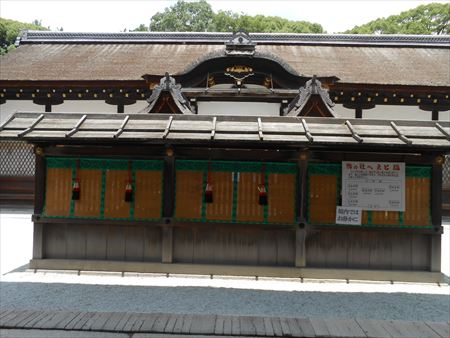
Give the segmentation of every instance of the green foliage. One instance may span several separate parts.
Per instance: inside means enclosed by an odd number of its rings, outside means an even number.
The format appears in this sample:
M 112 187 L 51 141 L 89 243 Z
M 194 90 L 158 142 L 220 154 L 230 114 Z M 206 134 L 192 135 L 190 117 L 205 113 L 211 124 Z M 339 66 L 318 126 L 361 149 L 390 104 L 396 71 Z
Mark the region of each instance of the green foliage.
M 437 34 L 450 34 L 450 4 L 445 4 L 433 3 L 426 5 L 422 5 L 410 10 L 403 12 L 398 15 L 393 15 L 386 18 L 380 18 L 370 22 L 361 26 L 357 26 L 352 29 L 345 32 L 345 33 L 356 34 L 420 34 L 424 35 Z
M 0 18 L 0 55 L 6 54 L 9 51 L 15 48 L 14 43 L 21 30 L 29 29 L 32 30 L 48 30 L 48 28 L 42 26 L 40 21 L 34 19 L 33 24 L 24 23 L 8 19 Z
M 155 14 L 151 19 L 150 27 L 152 31 L 179 31 L 194 32 L 207 31 L 211 25 L 214 15 L 211 6 L 204 0 L 196 2 L 186 2 L 179 0 L 176 4 L 169 8 L 166 8 L 164 12 Z
M 324 33 L 323 29 L 320 24 L 303 21 L 290 21 L 281 17 L 257 15 L 253 16 L 226 11 L 213 12 L 211 6 L 204 0 L 197 2 L 187 2 L 180 0 L 173 6 L 165 9 L 164 12 L 155 14 L 151 19 L 150 31 L 192 31 L 229 32 L 236 31 L 241 29 L 250 32 L 269 32 L 314 33 Z M 140 25 L 136 30 L 140 27 L 146 25 Z
M 130 31 L 137 32 L 145 32 L 149 30 L 149 27 L 145 26 L 147 25 L 141 24 L 139 26 L 132 30 Z

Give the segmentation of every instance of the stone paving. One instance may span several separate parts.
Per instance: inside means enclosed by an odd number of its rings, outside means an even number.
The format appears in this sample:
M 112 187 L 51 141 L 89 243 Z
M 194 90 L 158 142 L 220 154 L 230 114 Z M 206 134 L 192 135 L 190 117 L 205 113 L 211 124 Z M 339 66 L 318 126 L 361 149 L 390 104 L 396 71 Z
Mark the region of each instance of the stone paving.
M 0 314 L 0 327 L 5 335 L 13 335 L 16 330 L 30 330 L 30 334 L 39 330 L 59 330 L 68 338 L 75 331 L 92 333 L 92 337 L 97 336 L 99 332 L 110 333 L 125 333 L 129 336 L 137 338 L 139 334 L 155 334 L 201 336 L 208 336 L 294 337 L 373 337 L 444 338 L 450 337 L 450 324 L 443 323 L 404 321 L 385 321 L 365 319 L 329 319 L 307 318 L 267 317 L 243 316 L 199 315 L 186 314 L 180 315 L 161 313 L 100 312 L 64 311 L 2 310 Z

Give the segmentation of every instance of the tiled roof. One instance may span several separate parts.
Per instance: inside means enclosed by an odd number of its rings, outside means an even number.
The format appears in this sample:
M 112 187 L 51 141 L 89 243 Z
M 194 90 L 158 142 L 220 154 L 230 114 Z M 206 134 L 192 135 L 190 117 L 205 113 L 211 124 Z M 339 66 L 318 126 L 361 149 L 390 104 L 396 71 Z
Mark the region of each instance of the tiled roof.
M 90 32 L 92 33 L 68 32 L 34 31 L 24 31 L 18 39 L 18 44 L 39 43 L 121 43 L 159 43 L 163 42 L 168 43 L 196 43 L 201 42 L 215 44 L 222 44 L 227 41 L 232 37 L 233 33 L 193 32 L 142 32 L 102 33 Z M 250 33 L 251 39 L 259 44 L 332 44 L 341 45 L 345 44 L 354 45 L 363 45 L 368 44 L 372 45 L 413 46 L 450 46 L 450 36 L 438 35 L 368 35 L 346 34 L 303 34 L 281 33 Z

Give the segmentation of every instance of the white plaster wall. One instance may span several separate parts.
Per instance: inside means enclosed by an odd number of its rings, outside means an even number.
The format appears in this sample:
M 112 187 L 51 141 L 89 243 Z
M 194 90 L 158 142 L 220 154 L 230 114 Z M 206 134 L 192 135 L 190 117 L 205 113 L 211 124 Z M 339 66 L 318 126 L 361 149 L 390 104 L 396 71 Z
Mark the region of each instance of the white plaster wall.
M 279 116 L 280 103 L 251 102 L 224 102 L 220 101 L 210 102 L 198 101 L 198 115 L 230 115 L 253 116 Z
M 6 103 L 0 105 L 0 123 L 4 122 L 9 118 L 11 114 L 17 111 L 43 112 L 45 111 L 45 106 L 35 104 L 31 101 L 7 100 Z
M 103 101 L 75 100 L 66 100 L 61 105 L 52 105 L 52 112 L 59 112 L 92 113 L 117 113 L 117 106 L 107 104 Z M 0 123 L 1 123 L 7 120 L 11 114 L 17 111 L 38 112 L 45 112 L 45 106 L 35 104 L 31 101 L 23 100 L 7 100 L 5 104 L 0 104 Z M 125 106 L 125 113 L 128 114 L 137 113 L 149 104 L 144 100 L 141 100 L 132 105 Z
M 227 115 L 266 116 L 279 116 L 279 110 L 280 104 L 276 103 L 252 102 L 208 102 L 198 101 L 198 113 L 201 115 Z M 372 109 L 368 110 L 363 110 L 363 118 L 370 119 L 413 120 L 420 120 L 431 121 L 431 112 L 422 111 L 418 107 L 379 105 Z M 104 113 L 117 113 L 117 106 L 107 104 L 103 101 L 73 100 L 67 100 L 63 104 L 52 106 L 52 112 Z M 35 104 L 31 101 L 17 100 L 7 100 L 5 104 L 0 104 L 0 123 L 6 121 L 11 114 L 17 111 L 21 111 L 44 112 L 45 106 Z M 344 108 L 342 104 L 336 104 L 333 108 L 338 118 L 354 118 L 354 109 L 350 109 Z M 125 113 L 130 114 L 137 113 L 149 104 L 144 100 L 139 100 L 135 104 L 125 106 Z M 439 120 L 444 121 L 450 121 L 450 111 L 439 112 Z

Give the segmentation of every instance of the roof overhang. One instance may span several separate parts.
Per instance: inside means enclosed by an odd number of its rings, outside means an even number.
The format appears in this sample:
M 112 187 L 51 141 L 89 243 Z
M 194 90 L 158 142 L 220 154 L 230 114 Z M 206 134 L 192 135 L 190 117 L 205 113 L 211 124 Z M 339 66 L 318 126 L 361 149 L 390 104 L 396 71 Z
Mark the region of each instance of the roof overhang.
M 450 122 L 412 121 L 391 121 L 354 119 L 348 120 L 335 118 L 257 117 L 179 115 L 138 114 L 128 115 L 106 114 L 52 113 L 17 112 L 0 127 L 0 140 L 24 140 L 31 143 L 77 144 L 94 145 L 104 144 L 113 145 L 140 144 L 170 144 L 195 145 L 211 147 L 218 146 L 238 147 L 242 146 L 258 148 L 267 147 L 280 147 L 342 149 L 354 149 L 362 151 L 376 149 L 388 152 L 450 152 Z

